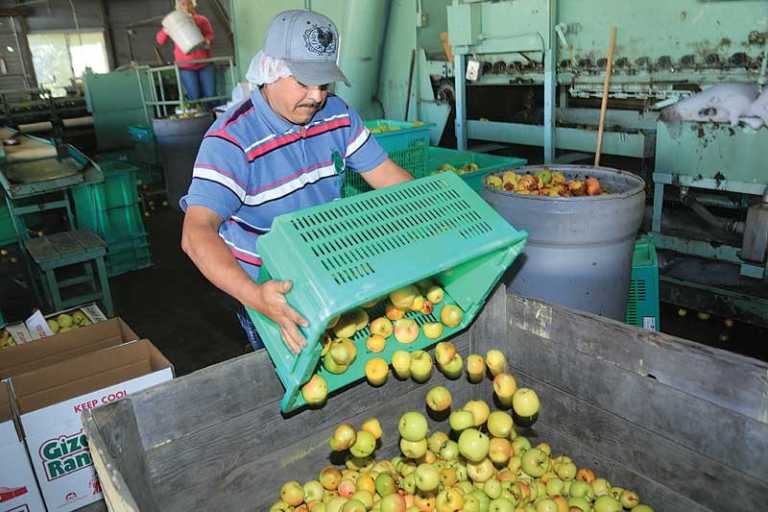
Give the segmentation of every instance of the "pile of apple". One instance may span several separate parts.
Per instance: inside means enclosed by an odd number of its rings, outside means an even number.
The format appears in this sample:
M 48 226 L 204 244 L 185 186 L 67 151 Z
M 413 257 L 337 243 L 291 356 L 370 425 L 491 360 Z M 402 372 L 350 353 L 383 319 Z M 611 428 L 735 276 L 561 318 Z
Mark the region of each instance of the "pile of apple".
M 54 334 L 66 332 L 73 329 L 76 329 L 93 324 L 82 311 L 78 310 L 69 315 L 64 313 L 59 315 L 54 319 L 52 318 L 47 320 L 48 326 Z
M 442 164 L 433 174 L 438 174 L 446 172 L 452 172 L 458 175 L 461 175 L 478 171 L 480 169 L 479 165 L 473 162 L 469 162 L 459 167 L 457 167 L 451 164 L 447 163 Z
M 391 338 L 404 345 L 412 344 L 422 334 L 429 339 L 436 340 L 442 336 L 445 327 L 453 328 L 458 326 L 463 318 L 463 310 L 454 304 L 445 304 L 440 308 L 440 322 L 427 322 L 420 326 L 415 319 L 405 317 L 412 312 L 427 315 L 432 314 L 436 305 L 442 303 L 445 297 L 445 291 L 428 279 L 390 292 L 388 296 L 367 303 L 332 320 L 323 340 L 322 367 L 332 374 L 343 374 L 355 360 L 358 353 L 358 347 L 353 338 L 368 327 L 370 333 L 365 340 L 365 347 L 372 353 L 381 353 Z M 410 377 L 419 382 L 426 382 L 432 373 L 432 360 L 427 352 L 399 350 L 393 354 L 391 363 L 398 378 L 405 379 Z M 302 388 L 303 399 L 310 405 L 316 406 L 324 403 L 327 395 L 327 384 L 321 375 L 315 374 Z M 377 387 L 387 381 L 390 362 L 379 356 L 366 361 L 365 370 L 368 382 Z M 454 349 L 437 360 L 445 374 L 453 374 L 457 377 L 462 373 L 463 361 Z M 383 314 L 370 320 L 375 311 Z
M 557 197 L 597 196 L 605 193 L 598 179 L 594 177 L 586 177 L 586 179 L 577 179 L 567 180 L 564 174 L 545 167 L 534 173 L 519 174 L 513 171 L 487 175 L 485 179 L 486 185 L 493 188 L 522 195 L 531 195 Z
M 623 512 L 654 512 L 651 507 L 640 503 L 637 493 L 611 484 L 588 468 L 578 468 L 572 459 L 564 455 L 553 456 L 550 445 L 542 442 L 533 447 L 530 440 L 517 432 L 516 426 L 529 426 L 537 419 L 540 403 L 534 390 L 517 387 L 516 379 L 506 371 L 506 360 L 500 351 L 492 350 L 483 358 L 476 354 L 467 356 L 469 379 L 477 384 L 484 378 L 486 367 L 493 379 L 494 393 L 499 404 L 512 411 L 494 410 L 483 400 L 471 400 L 448 415 L 450 433 L 439 431 L 430 432 L 426 415 L 417 411 L 404 412 L 398 423 L 400 455 L 388 460 L 374 460 L 374 453 L 383 433 L 380 422 L 375 418 L 367 419 L 358 430 L 350 423 L 339 424 L 329 441 L 330 449 L 346 454 L 345 467 L 328 466 L 320 471 L 318 478 L 302 485 L 295 480 L 282 485 L 279 500 L 270 507 L 270 512 L 460 512 Z M 425 398 L 427 409 L 436 413 L 449 412 L 453 401 L 450 391 L 441 385 L 430 389 Z M 470 361 L 476 364 L 469 372 Z

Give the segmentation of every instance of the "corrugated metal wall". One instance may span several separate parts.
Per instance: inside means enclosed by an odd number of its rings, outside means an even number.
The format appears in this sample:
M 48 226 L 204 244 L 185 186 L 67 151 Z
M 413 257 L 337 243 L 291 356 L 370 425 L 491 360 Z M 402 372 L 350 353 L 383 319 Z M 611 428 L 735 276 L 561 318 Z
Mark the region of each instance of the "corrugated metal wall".
M 20 55 L 24 52 L 25 37 L 23 23 L 28 32 L 75 30 L 75 15 L 80 29 L 103 29 L 109 36 L 108 47 L 112 46 L 111 62 L 114 67 L 122 66 L 134 61 L 144 64 L 158 64 L 154 37 L 160 26 L 160 19 L 174 8 L 174 0 L 71 0 L 40 1 L 25 7 L 26 13 L 23 19 L 16 18 L 22 44 L 21 50 L 16 43 L 11 18 L 0 17 L 0 58 L 5 60 L 7 73 L 3 74 L 0 68 L 0 90 L 27 87 L 23 75 Z M 215 34 L 213 52 L 215 56 L 233 55 L 233 50 L 225 23 L 211 0 L 198 0 L 198 10 L 211 21 Z M 168 44 L 158 50 L 164 62 L 172 62 L 172 46 Z M 12 0 L 0 0 L 0 8 L 19 7 L 20 2 Z M 226 9 L 230 2 L 224 0 L 219 3 Z M 30 60 L 27 64 L 29 74 L 32 70 Z

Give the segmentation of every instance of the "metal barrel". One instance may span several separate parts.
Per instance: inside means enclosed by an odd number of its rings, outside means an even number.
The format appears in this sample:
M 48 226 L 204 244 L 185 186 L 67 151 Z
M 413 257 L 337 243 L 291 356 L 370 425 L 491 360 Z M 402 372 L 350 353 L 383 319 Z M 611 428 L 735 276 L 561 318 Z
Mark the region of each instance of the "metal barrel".
M 645 183 L 641 178 L 631 173 L 608 168 L 572 165 L 549 165 L 548 169 L 564 173 L 568 179 L 591 176 L 598 178 L 606 194 L 590 197 L 586 196 L 565 198 L 523 195 L 501 191 L 485 186 L 481 194 L 505 219 L 517 228 L 528 232 L 529 238 L 523 255 L 517 259 L 504 278 L 511 292 L 584 311 L 623 321 L 631 275 L 632 256 L 635 238 L 643 217 L 645 198 Z M 519 173 L 540 171 L 543 166 L 529 166 L 515 170 Z
M 153 128 L 164 170 L 167 196 L 170 204 L 179 209 L 179 201 L 187 192 L 191 183 L 194 164 L 203 136 L 214 120 L 209 115 L 187 119 L 153 119 Z

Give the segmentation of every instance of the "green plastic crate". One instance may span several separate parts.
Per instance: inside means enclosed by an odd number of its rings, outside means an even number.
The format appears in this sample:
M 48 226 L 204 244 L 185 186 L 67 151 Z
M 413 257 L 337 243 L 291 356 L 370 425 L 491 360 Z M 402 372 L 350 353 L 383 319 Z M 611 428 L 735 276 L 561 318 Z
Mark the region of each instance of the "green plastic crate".
M 658 261 L 655 246 L 646 236 L 637 241 L 634 249 L 631 278 L 625 317 L 625 323 L 654 331 L 658 331 L 660 327 L 660 306 Z
M 464 312 L 463 321 L 455 328 L 445 328 L 442 339 L 450 337 L 467 327 L 482 307 L 488 295 L 503 273 L 523 249 L 528 234 L 514 228 L 453 173 L 443 173 L 277 217 L 270 232 L 259 239 L 259 248 L 263 261 L 259 279 L 261 283 L 269 279 L 292 280 L 293 287 L 286 297 L 289 304 L 309 321 L 309 326 L 301 331 L 309 343 L 297 357 L 282 342 L 277 324 L 255 311 L 249 311 L 286 391 L 280 407 L 285 412 L 305 405 L 299 389 L 316 371 L 326 379 L 330 393 L 363 378 L 365 361 L 373 357 L 390 358 L 397 348 L 410 351 L 426 348 L 437 342 L 422 335 L 411 344 L 400 344 L 391 336 L 383 353 L 373 354 L 365 349 L 366 330 L 358 332 L 353 339 L 358 347 L 357 358 L 343 375 L 333 375 L 318 366 L 322 349 L 321 338 L 330 321 L 336 316 L 402 287 L 430 277 L 445 290 L 445 298 L 429 316 L 409 313 L 419 324 L 437 319 L 444 304 L 457 304 Z
M 81 229 L 87 229 L 96 233 L 109 244 L 113 241 L 131 239 L 146 235 L 142 217 L 138 204 L 136 166 L 122 161 L 102 161 L 99 163 L 104 173 L 104 182 L 79 186 L 72 189 L 77 226 Z
M 105 261 L 109 277 L 113 277 L 119 275 L 129 272 L 146 268 L 152 265 L 149 240 L 145 237 L 138 237 L 136 238 L 119 241 L 115 241 L 108 245 Z
M 377 141 L 388 154 L 389 158 L 416 177 L 423 177 L 429 174 L 426 167 L 427 151 L 430 140 L 430 129 L 435 123 L 429 123 L 383 120 L 365 121 L 365 126 L 372 131 Z M 372 190 L 359 173 L 348 171 L 343 186 L 342 193 L 343 197 L 349 197 Z M 375 131 L 381 129 L 391 130 L 377 133 Z
M 6 204 L 4 203 L 4 199 L 0 196 L 0 246 L 10 245 L 16 243 L 18 239 L 17 234 L 14 228 L 12 220 Z
M 528 160 L 520 158 L 494 155 L 468 151 L 461 151 L 438 147 L 429 147 L 427 152 L 426 171 L 429 175 L 439 173 L 442 165 L 447 164 L 459 169 L 470 163 L 476 164 L 479 168 L 477 171 L 460 174 L 461 178 L 474 190 L 479 193 L 483 187 L 483 179 L 487 174 L 516 168 L 526 165 Z

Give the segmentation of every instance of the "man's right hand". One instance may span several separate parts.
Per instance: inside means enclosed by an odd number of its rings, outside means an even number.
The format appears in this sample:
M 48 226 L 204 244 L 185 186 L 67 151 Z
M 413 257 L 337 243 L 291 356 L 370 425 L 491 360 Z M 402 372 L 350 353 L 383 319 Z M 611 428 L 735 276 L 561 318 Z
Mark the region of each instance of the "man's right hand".
M 270 280 L 258 286 L 255 293 L 254 304 L 245 304 L 257 310 L 278 324 L 283 340 L 293 353 L 298 354 L 302 348 L 306 346 L 306 341 L 299 330 L 298 326 L 306 327 L 309 323 L 286 302 L 285 294 L 289 292 L 292 286 L 291 281 L 280 281 Z

